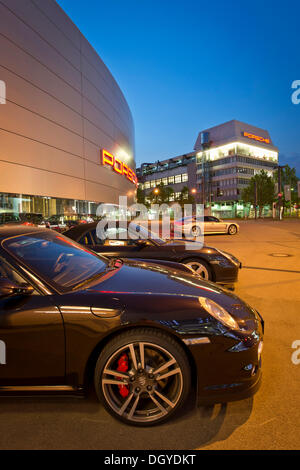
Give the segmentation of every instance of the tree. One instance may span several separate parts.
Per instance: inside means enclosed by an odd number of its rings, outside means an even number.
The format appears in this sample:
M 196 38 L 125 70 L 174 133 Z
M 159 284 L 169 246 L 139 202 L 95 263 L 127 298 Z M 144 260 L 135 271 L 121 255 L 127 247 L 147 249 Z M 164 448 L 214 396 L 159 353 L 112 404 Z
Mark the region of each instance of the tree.
M 145 205 L 147 208 L 148 204 L 149 203 L 147 203 L 144 190 L 139 186 L 138 185 L 136 197 L 137 203 Z
M 165 188 L 166 198 L 167 196 L 167 202 L 170 202 L 175 200 L 175 193 L 173 188 L 168 186 L 168 187 Z
M 281 181 L 283 186 L 286 185 L 291 185 L 291 187 L 297 187 L 297 184 L 298 178 L 296 175 L 296 170 L 295 168 L 291 168 L 289 165 L 285 165 L 281 170 Z M 275 182 L 278 182 L 278 169 L 274 171 L 274 178 Z
M 153 190 L 151 192 L 149 195 L 151 205 L 152 204 L 159 204 L 168 203 L 168 196 L 169 192 L 167 191 L 168 187 L 167 189 L 162 183 Z
M 195 197 L 190 194 L 189 189 L 187 186 L 184 186 L 179 196 L 179 197 L 176 198 L 176 202 L 177 202 L 182 206 L 184 206 L 184 204 L 189 204 L 193 205 L 195 202 Z
M 281 168 L 281 186 L 282 186 L 281 190 L 284 195 L 284 186 L 289 184 L 291 188 L 291 202 L 294 203 L 298 202 L 299 198 L 298 199 L 297 186 L 298 178 L 296 174 L 296 170 L 295 168 L 291 168 L 289 165 L 285 165 L 285 166 Z M 277 184 L 278 182 L 278 170 L 275 170 L 274 175 L 274 180 Z M 290 201 L 286 201 L 283 195 L 283 200 L 284 206 L 289 205 Z
M 268 174 L 262 169 L 261 172 L 250 179 L 249 185 L 242 191 L 242 198 L 244 202 L 249 203 L 255 205 L 255 201 L 259 209 L 259 217 L 261 216 L 262 210 L 265 205 L 270 205 L 274 202 L 275 198 L 274 191 L 275 193 L 275 185 L 272 177 L 268 176 Z M 257 195 L 257 201 L 256 198 L 256 193 Z

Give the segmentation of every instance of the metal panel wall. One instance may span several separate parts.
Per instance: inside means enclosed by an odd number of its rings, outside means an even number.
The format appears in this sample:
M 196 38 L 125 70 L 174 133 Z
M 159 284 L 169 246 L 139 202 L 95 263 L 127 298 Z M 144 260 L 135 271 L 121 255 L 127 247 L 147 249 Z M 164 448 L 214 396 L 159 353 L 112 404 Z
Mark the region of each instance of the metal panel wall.
M 54 0 L 0 0 L 0 80 L 5 81 L 7 91 L 6 104 L 0 106 L 0 192 L 26 194 L 103 202 L 118 203 L 118 195 L 132 193 L 135 188 L 127 179 L 100 165 L 100 149 L 104 148 L 116 156 L 124 150 L 130 157 L 126 163 L 134 169 L 134 130 L 132 116 L 126 101 L 116 82 L 102 60 L 66 14 Z

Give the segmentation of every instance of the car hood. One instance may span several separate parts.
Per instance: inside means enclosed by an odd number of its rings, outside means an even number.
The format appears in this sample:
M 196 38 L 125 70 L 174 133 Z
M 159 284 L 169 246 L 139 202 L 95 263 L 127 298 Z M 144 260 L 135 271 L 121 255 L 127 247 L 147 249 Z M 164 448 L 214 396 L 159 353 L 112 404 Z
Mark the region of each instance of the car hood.
M 86 286 L 86 291 L 95 293 L 110 294 L 116 296 L 126 304 L 126 300 L 137 295 L 145 297 L 145 302 L 150 301 L 149 297 L 156 301 L 158 297 L 164 297 L 171 296 L 179 299 L 190 298 L 207 297 L 224 307 L 234 316 L 238 318 L 248 318 L 254 314 L 253 310 L 245 303 L 235 295 L 211 282 L 203 281 L 197 276 L 163 266 L 155 265 L 136 261 L 132 262 L 128 261 L 116 269 L 110 270 L 99 279 Z
M 178 239 L 171 239 L 173 240 L 168 240 L 165 244 L 165 246 L 170 246 L 174 249 L 191 251 L 203 251 L 203 249 L 208 250 L 212 250 L 210 251 L 215 252 L 217 251 L 215 248 L 208 246 L 204 243 L 198 242 L 194 240 L 187 240 L 189 241 Z

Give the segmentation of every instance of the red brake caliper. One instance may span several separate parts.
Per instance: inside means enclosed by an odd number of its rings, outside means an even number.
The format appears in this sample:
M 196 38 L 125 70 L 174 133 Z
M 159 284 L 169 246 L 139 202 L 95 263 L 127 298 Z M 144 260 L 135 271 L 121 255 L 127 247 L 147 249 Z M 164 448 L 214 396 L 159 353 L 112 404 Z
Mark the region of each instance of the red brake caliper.
M 127 372 L 128 370 L 128 357 L 125 353 L 119 358 L 118 363 L 117 371 L 122 372 Z M 119 385 L 118 388 L 119 388 L 119 392 L 123 398 L 126 398 L 128 396 L 129 392 L 129 387 L 126 385 Z

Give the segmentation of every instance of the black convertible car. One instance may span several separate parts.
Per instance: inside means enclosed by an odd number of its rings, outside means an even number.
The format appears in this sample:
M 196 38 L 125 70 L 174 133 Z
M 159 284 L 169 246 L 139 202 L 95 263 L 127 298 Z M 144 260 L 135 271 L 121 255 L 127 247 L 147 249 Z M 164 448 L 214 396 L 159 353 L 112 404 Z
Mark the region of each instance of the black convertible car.
M 108 260 L 52 230 L 19 226 L 5 226 L 0 229 L 0 395 L 16 394 L 61 393 L 83 394 L 92 380 L 97 394 L 111 414 L 128 423 L 145 426 L 162 422 L 172 416 L 186 400 L 192 386 L 196 388 L 201 403 L 223 402 L 245 398 L 255 393 L 260 383 L 263 322 L 258 313 L 237 297 L 212 283 L 200 280 L 198 276 L 153 264 Z
M 116 257 L 145 260 L 160 263 L 162 259 L 164 261 L 180 263 L 194 271 L 205 280 L 209 280 L 229 287 L 233 287 L 238 278 L 238 273 L 241 266 L 240 261 L 230 254 L 214 248 L 191 241 L 175 240 L 163 240 L 157 235 L 150 232 L 140 225 L 133 223 L 128 224 L 127 228 L 117 221 L 113 227 L 108 224 L 99 238 L 98 233 L 97 222 L 83 225 L 75 227 L 65 232 L 64 235 L 81 244 L 86 246 L 95 251 L 110 258 Z M 138 234 L 138 239 L 130 238 Z

